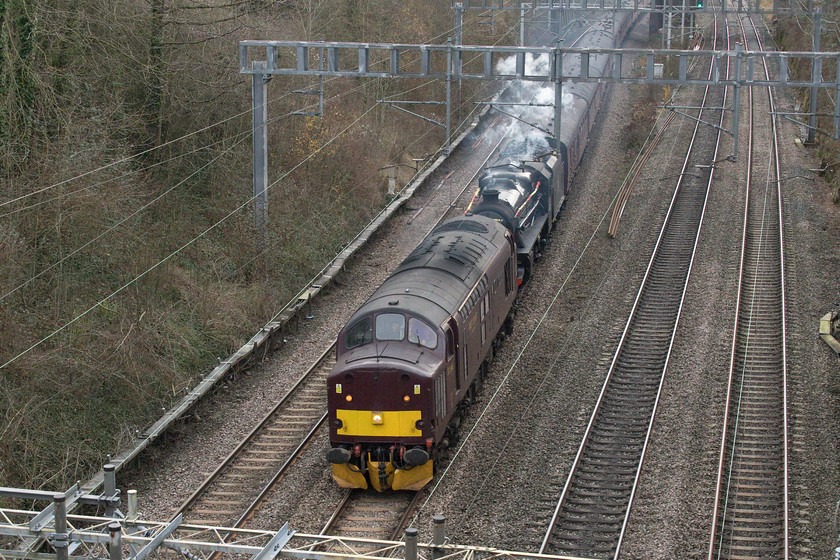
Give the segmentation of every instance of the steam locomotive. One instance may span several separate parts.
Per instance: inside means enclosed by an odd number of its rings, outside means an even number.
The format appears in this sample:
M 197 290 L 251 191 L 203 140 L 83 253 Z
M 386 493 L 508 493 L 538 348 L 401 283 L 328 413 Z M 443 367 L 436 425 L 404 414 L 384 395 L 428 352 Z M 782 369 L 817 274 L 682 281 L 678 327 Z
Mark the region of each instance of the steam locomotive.
M 559 145 L 552 136 L 537 132 L 553 127 L 552 114 L 533 109 L 527 119 L 535 123 L 533 130 L 521 130 L 529 126 L 519 121 L 513 123 L 509 141 L 501 151 L 497 160 L 485 169 L 479 179 L 479 187 L 466 212 L 490 217 L 501 222 L 515 235 L 518 259 L 518 283 L 526 283 L 531 276 L 534 262 L 546 241 L 569 192 L 574 174 L 579 165 L 606 92 L 605 83 L 573 83 L 564 85 L 561 136 Z M 630 16 L 616 16 L 615 21 L 605 18 L 591 25 L 578 39 L 578 45 L 593 48 L 610 48 L 620 43 L 626 35 L 633 21 Z M 610 59 L 605 55 L 592 55 L 589 60 L 589 75 L 594 76 L 607 76 Z M 564 60 L 564 71 L 571 75 L 580 74 L 581 60 L 579 56 L 567 56 Z M 614 34 L 612 25 L 618 26 Z
M 334 479 L 341 487 L 383 490 L 419 490 L 433 478 L 435 457 L 451 442 L 486 371 L 494 341 L 511 332 L 512 308 L 520 286 L 533 274 L 533 264 L 562 207 L 605 94 L 606 83 L 577 83 L 564 85 L 561 139 L 531 134 L 514 135 L 479 179 L 479 187 L 466 215 L 451 220 L 434 229 L 348 321 L 337 337 L 337 361 L 327 380 L 330 448 L 327 453 Z M 629 14 L 616 14 L 614 24 L 606 17 L 582 33 L 580 44 L 589 47 L 610 47 L 621 42 L 632 22 Z M 589 75 L 607 75 L 607 56 L 594 54 L 589 60 Z M 581 58 L 569 57 L 563 66 L 570 70 Z

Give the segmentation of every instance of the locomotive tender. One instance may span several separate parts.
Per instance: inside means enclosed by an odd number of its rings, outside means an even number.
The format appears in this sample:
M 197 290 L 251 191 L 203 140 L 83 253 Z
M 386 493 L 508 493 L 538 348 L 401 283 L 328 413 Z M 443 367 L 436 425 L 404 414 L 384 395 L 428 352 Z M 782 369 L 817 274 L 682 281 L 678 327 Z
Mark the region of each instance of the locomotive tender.
M 433 478 L 435 458 L 448 446 L 471 402 L 478 382 L 483 378 L 495 339 L 512 328 L 511 312 L 520 284 L 530 277 L 534 260 L 547 237 L 566 198 L 605 94 L 606 82 L 564 84 L 564 99 L 568 92 L 571 101 L 563 105 L 561 139 L 546 137 L 536 144 L 549 147 L 540 154 L 530 142 L 512 139 L 479 179 L 479 188 L 465 216 L 450 220 L 432 231 L 351 318 L 338 335 L 336 364 L 327 379 L 330 448 L 327 453 L 333 477 L 341 487 L 382 490 L 419 490 Z M 634 18 L 621 13 L 591 25 L 577 43 L 587 47 L 611 47 L 621 42 Z M 608 61 L 605 55 L 592 55 L 589 62 L 589 75 L 608 75 Z M 569 57 L 563 67 L 580 66 L 580 58 Z

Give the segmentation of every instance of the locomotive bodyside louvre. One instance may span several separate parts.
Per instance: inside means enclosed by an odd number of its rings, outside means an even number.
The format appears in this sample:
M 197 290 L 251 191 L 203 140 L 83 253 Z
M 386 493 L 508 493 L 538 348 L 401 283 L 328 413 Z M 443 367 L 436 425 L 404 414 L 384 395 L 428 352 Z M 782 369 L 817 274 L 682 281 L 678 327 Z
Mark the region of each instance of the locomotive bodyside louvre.
M 447 401 L 452 406 L 447 422 L 455 412 L 455 408 L 463 399 L 478 375 L 493 342 L 510 311 L 517 292 L 515 277 L 516 261 L 516 251 L 512 235 L 506 231 L 506 247 L 501 247 L 485 273 L 467 297 L 453 318 L 453 322 L 457 327 L 461 342 L 456 350 L 457 373 L 448 384 L 449 390 Z

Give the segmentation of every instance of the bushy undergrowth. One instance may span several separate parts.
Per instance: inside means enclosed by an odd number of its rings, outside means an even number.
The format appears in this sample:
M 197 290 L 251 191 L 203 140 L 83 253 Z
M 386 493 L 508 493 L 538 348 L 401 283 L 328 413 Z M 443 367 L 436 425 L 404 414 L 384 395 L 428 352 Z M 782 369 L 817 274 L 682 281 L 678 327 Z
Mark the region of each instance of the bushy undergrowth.
M 840 203 L 840 142 L 823 133 L 833 134 L 834 128 L 833 116 L 835 103 L 833 92 L 825 88 L 820 88 L 817 104 L 817 113 L 822 114 L 817 120 L 817 127 L 823 134 L 816 134 L 817 152 L 826 180 L 831 187 L 834 203 Z M 813 20 L 809 18 L 782 17 L 776 22 L 775 31 L 776 42 L 783 51 L 811 51 L 813 47 Z M 840 48 L 840 6 L 835 2 L 819 2 L 823 11 L 823 31 L 821 38 L 820 50 L 824 52 L 837 52 Z M 792 73 L 797 79 L 810 80 L 812 68 L 810 63 L 805 63 L 800 59 L 792 59 Z M 799 89 L 795 94 L 803 111 L 809 111 L 810 93 L 809 89 Z M 823 64 L 823 80 L 834 81 L 837 69 L 831 64 Z
M 434 152 L 444 140 L 438 128 L 379 106 L 343 134 L 339 134 L 382 97 L 413 88 L 410 99 L 442 99 L 442 85 L 405 81 L 328 80 L 326 119 L 287 117 L 313 99 L 288 92 L 314 84 L 298 78 L 276 79 L 269 86 L 270 197 L 265 247 L 257 245 L 251 205 L 250 79 L 238 74 L 238 39 L 315 39 L 443 43 L 453 17 L 447 0 L 394 2 L 382 0 L 305 0 L 222 2 L 103 0 L 0 0 L 0 429 L 0 485 L 59 488 L 93 473 L 112 454 L 155 419 L 224 356 L 237 348 L 278 311 L 384 205 L 385 180 L 378 168 Z M 479 86 L 465 83 L 460 95 L 471 111 Z
M 634 155 L 643 148 L 649 136 L 656 119 L 658 111 L 658 105 L 664 88 L 649 84 L 632 86 L 634 90 L 636 100 L 632 109 L 632 116 L 624 126 L 621 136 L 624 150 Z

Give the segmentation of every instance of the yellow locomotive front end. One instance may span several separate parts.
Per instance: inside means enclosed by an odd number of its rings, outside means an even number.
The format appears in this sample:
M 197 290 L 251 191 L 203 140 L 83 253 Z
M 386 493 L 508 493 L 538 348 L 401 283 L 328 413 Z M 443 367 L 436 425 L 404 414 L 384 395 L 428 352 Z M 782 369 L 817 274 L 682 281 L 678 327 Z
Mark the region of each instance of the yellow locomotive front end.
M 431 379 L 442 366 L 442 361 L 435 351 L 438 337 L 432 328 L 413 317 L 389 311 L 361 319 L 339 340 L 345 347 L 328 379 L 330 440 L 331 446 L 326 457 L 331 464 L 333 477 L 340 486 L 348 488 L 373 488 L 378 491 L 395 490 L 419 490 L 433 478 L 433 408 L 431 404 Z

